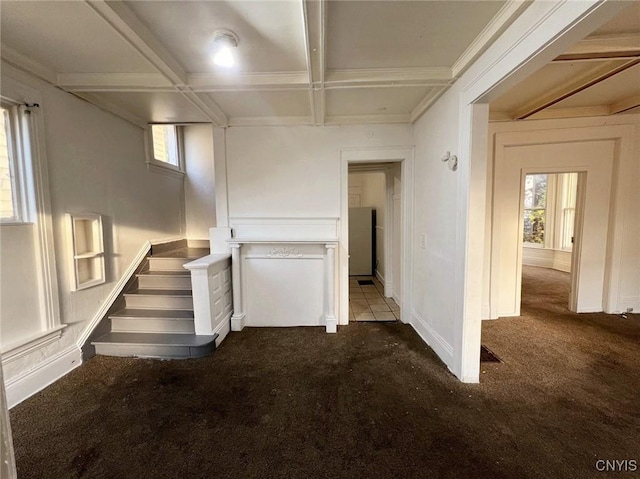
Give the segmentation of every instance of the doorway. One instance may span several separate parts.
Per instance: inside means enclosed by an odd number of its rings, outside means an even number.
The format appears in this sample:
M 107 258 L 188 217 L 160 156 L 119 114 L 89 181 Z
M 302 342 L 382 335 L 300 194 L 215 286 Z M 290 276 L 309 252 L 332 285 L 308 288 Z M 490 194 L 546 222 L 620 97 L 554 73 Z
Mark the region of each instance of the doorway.
M 374 321 L 395 321 L 400 319 L 400 308 L 397 300 L 400 296 L 400 281 L 401 211 L 400 207 L 401 175 L 401 165 L 397 161 L 387 163 L 358 163 L 349 165 L 348 182 L 348 220 L 349 310 L 349 321 L 363 322 Z
M 521 304 L 531 284 L 531 278 L 535 277 L 536 289 L 544 292 L 544 279 L 549 278 L 549 292 L 553 291 L 555 284 L 565 282 L 569 290 L 567 308 L 576 313 L 577 306 L 576 295 L 570 292 L 577 291 L 578 275 L 574 274 L 579 264 L 579 249 L 582 222 L 582 203 L 578 201 L 579 184 L 585 181 L 578 172 L 544 173 L 537 172 L 524 174 L 521 197 L 522 249 L 520 256 L 522 265 L 521 272 Z
M 400 191 L 394 191 L 389 185 L 395 185 L 390 181 L 385 181 L 386 194 L 385 213 L 393 215 L 394 194 L 398 205 L 399 213 L 396 220 L 397 234 L 395 247 L 391 244 L 393 240 L 389 234 L 384 235 L 384 252 L 396 251 L 397 266 L 394 271 L 390 253 L 384 256 L 384 282 L 377 278 L 382 287 L 381 297 L 386 298 L 392 297 L 399 307 L 400 321 L 406 323 L 410 321 L 408 310 L 411 290 L 410 285 L 412 270 L 412 253 L 411 249 L 413 196 L 414 147 L 376 147 L 372 148 L 347 148 L 340 150 L 341 174 L 341 202 L 339 255 L 339 292 L 338 296 L 339 306 L 338 324 L 343 325 L 349 324 L 350 309 L 349 300 L 349 167 L 367 165 L 371 167 L 379 167 L 385 164 L 394 164 L 396 175 L 399 180 Z M 389 284 L 389 278 L 394 284 Z M 387 233 L 392 230 L 386 228 Z

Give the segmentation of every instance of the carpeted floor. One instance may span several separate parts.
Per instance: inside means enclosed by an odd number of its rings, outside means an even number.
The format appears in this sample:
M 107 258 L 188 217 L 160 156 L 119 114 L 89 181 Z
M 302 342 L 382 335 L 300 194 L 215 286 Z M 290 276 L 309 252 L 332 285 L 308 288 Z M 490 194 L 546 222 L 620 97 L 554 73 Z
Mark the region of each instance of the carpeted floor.
M 524 285 L 523 317 L 484 322 L 483 343 L 500 357 L 503 363 L 482 363 L 481 385 L 460 384 L 408 325 L 392 323 L 353 323 L 330 336 L 320 328 L 251 329 L 231 334 L 212 357 L 183 361 L 158 361 L 97 357 L 11 411 L 19 478 L 435 478 L 556 478 L 633 477 L 634 473 L 597 473 L 596 459 L 640 460 L 640 373 L 640 321 L 637 314 L 625 319 L 601 314 L 575 315 L 566 312 L 567 276 L 527 267 Z

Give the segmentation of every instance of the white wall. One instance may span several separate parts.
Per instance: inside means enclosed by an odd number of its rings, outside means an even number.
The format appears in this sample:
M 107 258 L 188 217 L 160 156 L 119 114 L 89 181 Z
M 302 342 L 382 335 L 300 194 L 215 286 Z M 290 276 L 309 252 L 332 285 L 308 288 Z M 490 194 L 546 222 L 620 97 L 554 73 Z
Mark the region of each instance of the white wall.
M 185 207 L 186 229 L 187 238 L 199 240 L 208 239 L 209 233 L 209 228 L 216 226 L 216 209 L 214 163 L 213 130 L 212 126 L 208 124 L 183 126 L 186 175 L 185 180 Z
M 402 282 L 403 273 L 402 256 L 402 239 L 403 222 L 402 199 L 402 194 L 403 184 L 401 164 L 394 164 L 389 171 L 388 180 L 391 197 L 391 203 L 392 212 L 386 216 L 392 220 L 387 223 L 392 230 L 390 250 L 391 263 L 390 287 L 385 286 L 385 291 L 390 290 L 391 297 L 399 304 L 401 304 L 402 292 L 403 285 Z
M 352 147 L 380 147 L 412 144 L 411 126 L 406 125 L 356 125 L 336 127 L 230 127 L 226 134 L 227 174 L 230 217 L 340 217 L 340 149 Z
M 412 325 L 451 368 L 453 359 L 455 305 L 458 293 L 455 289 L 456 256 L 461 253 L 457 250 L 456 238 L 457 230 L 457 194 L 459 175 L 449 169 L 440 159 L 444 151 L 457 152 L 458 145 L 459 89 L 455 85 L 413 125 L 416 144 L 414 227 L 414 267 L 411 296 L 414 300 L 412 315 Z M 423 250 L 419 245 L 419 235 L 426 235 L 426 246 Z
M 571 271 L 571 251 L 560 250 L 547 248 L 540 248 L 523 246 L 522 264 L 524 265 L 541 267 L 559 270 L 567 273 Z
M 37 113 L 44 116 L 45 136 L 55 247 L 55 256 L 58 278 L 61 320 L 67 326 L 60 339 L 3 365 L 9 395 L 20 382 L 29 380 L 29 373 L 38 374 L 38 383 L 50 381 L 42 366 L 53 360 L 60 360 L 67 350 L 79 347 L 76 343 L 123 274 L 148 240 L 185 235 L 182 214 L 183 204 L 183 183 L 181 179 L 148 171 L 145 162 L 145 147 L 143 130 L 58 89 L 15 70 L 2 63 L 2 73 L 29 84 L 41 93 L 41 107 Z M 102 214 L 105 236 L 107 283 L 77 292 L 70 291 L 71 277 L 65 213 L 88 211 Z M 3 290 L 3 301 L 11 297 L 12 291 Z M 16 294 L 23 286 L 16 282 L 12 285 Z M 3 241 L 2 250 L 13 246 Z M 14 320 L 3 316 L 1 322 Z
M 384 281 L 385 274 L 384 265 L 385 254 L 384 247 L 385 218 L 386 200 L 386 184 L 385 173 L 381 172 L 368 172 L 364 173 L 349 173 L 349 189 L 353 186 L 360 187 L 361 202 L 359 206 L 366 207 L 373 207 L 376 211 L 376 255 L 375 274 Z

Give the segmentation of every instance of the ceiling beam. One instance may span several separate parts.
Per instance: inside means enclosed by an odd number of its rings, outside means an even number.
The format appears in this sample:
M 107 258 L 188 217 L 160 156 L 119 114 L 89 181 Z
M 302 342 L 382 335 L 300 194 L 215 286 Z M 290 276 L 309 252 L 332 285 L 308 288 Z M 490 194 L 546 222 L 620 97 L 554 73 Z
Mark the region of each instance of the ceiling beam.
M 452 70 L 447 67 L 424 67 L 420 68 L 389 68 L 367 69 L 333 70 L 326 71 L 326 78 L 324 84 L 326 88 L 342 88 L 366 86 L 411 86 L 415 85 L 422 86 L 440 86 L 447 85 L 453 80 Z
M 89 6 L 110 26 L 118 33 L 162 74 L 171 82 L 177 92 L 181 93 L 184 97 L 211 120 L 217 126 L 225 126 L 229 123 L 222 109 L 209 98 L 202 98 L 191 90 L 187 84 L 188 78 L 187 73 L 180 64 L 133 12 L 130 8 L 122 2 L 108 2 L 104 0 L 85 0 L 85 3 Z
M 325 61 L 326 55 L 325 46 L 326 4 L 325 0 L 302 0 L 303 23 L 309 90 L 309 97 L 312 115 L 315 125 L 323 125 L 325 121 L 325 112 L 326 100 L 324 88 L 325 74 Z
M 554 60 L 555 62 L 564 61 L 589 60 L 598 59 L 634 57 L 640 55 L 640 34 L 617 34 L 587 37 L 572 46 L 565 52 Z
M 95 106 L 115 115 L 143 129 L 148 129 L 148 122 L 133 114 L 129 111 L 116 104 L 105 99 L 99 95 L 95 95 L 89 92 L 69 92 L 73 95 L 94 105 Z
M 610 115 L 621 113 L 635 108 L 640 106 L 640 95 L 635 95 L 630 97 L 629 97 L 619 101 L 611 105 L 610 106 Z
M 81 92 L 79 91 L 96 92 L 127 91 L 167 91 L 174 92 L 175 88 L 171 81 L 162 74 L 157 73 L 57 73 L 57 86 L 67 91 Z
M 57 79 L 56 72 L 55 70 L 36 61 L 26 56 L 3 43 L 0 46 L 0 55 L 3 60 L 12 65 L 20 69 L 32 74 L 48 83 L 55 84 Z
M 604 65 L 600 65 L 593 69 L 578 77 L 572 82 L 562 85 L 543 96 L 532 101 L 513 113 L 515 119 L 524 119 L 561 101 L 611 77 L 639 63 L 640 63 L 640 58 L 635 58 L 625 62 L 621 65 L 619 61 L 608 61 Z
M 188 75 L 188 84 L 193 91 L 202 92 L 208 91 L 251 90 L 255 91 L 278 90 L 292 90 L 305 89 L 309 88 L 309 80 L 308 73 L 303 71 L 299 72 L 252 73 L 220 74 L 199 73 Z

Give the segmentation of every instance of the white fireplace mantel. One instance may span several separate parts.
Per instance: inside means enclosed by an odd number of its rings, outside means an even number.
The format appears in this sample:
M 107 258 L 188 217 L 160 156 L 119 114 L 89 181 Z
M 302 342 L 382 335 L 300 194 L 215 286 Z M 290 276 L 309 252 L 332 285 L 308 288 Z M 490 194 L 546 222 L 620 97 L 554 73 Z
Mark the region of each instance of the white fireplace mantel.
M 233 312 L 231 319 L 231 330 L 240 331 L 246 326 L 282 327 L 287 326 L 325 326 L 327 333 L 337 333 L 337 319 L 335 314 L 336 258 L 338 218 L 242 218 L 229 220 L 234 237 L 226 239 L 232 254 Z

